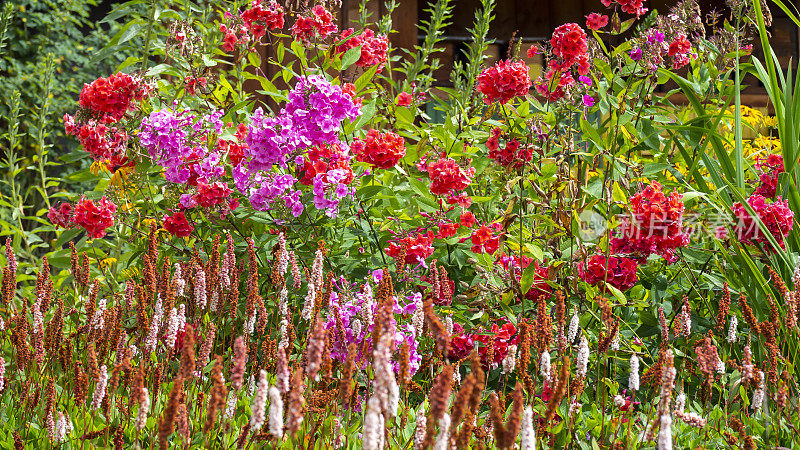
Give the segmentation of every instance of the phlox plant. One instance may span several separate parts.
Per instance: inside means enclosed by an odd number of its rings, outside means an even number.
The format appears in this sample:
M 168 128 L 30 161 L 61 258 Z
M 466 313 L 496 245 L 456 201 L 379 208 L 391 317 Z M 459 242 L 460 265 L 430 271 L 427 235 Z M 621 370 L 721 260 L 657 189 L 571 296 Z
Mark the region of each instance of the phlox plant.
M 560 24 L 546 41 L 531 43 L 512 38 L 505 57 L 489 64 L 485 56 L 496 3 L 481 0 L 463 58 L 442 81 L 438 53 L 457 1 L 432 0 L 415 48 L 395 49 L 391 39 L 399 4 L 389 1 L 384 17 L 371 18 L 366 0 L 351 28 L 338 23 L 334 2 L 188 2 L 172 5 L 137 0 L 118 5 L 107 20 L 127 20 L 100 57 L 142 41 L 144 46 L 112 71 L 87 80 L 63 126 L 81 146 L 66 159 L 86 161 L 88 168 L 69 177 L 84 183 L 50 201 L 52 187 L 42 175 L 41 233 L 52 245 L 40 260 L 22 260 L 10 239 L 2 263 L 0 403 L 23 405 L 0 411 L 2 442 L 72 448 L 80 445 L 311 448 L 650 448 L 797 445 L 798 282 L 797 177 L 796 80 L 771 58 L 767 37 L 769 11 L 761 2 L 733 1 L 731 15 L 707 24 L 697 1 L 685 0 L 666 11 L 651 10 L 642 0 L 609 0 L 578 23 Z M 756 74 L 766 85 L 776 113 L 751 141 L 742 136 L 748 117 L 740 97 L 744 73 Z M 539 76 L 524 61 L 522 54 L 544 61 Z M 765 61 L 751 55 L 754 38 L 761 40 Z

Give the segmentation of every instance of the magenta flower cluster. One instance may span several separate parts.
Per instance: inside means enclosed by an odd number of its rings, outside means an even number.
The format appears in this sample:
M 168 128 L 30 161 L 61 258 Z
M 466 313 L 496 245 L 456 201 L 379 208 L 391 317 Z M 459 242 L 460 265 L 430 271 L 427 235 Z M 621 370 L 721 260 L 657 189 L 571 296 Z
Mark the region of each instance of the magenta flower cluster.
M 309 148 L 323 145 L 344 144 L 339 141 L 342 120 L 359 117 L 360 110 L 348 93 L 343 92 L 340 86 L 333 85 L 320 76 L 298 77 L 298 82 L 289 94 L 287 103 L 276 117 L 269 116 L 260 108 L 254 112 L 246 141 L 245 158 L 233 171 L 234 182 L 241 193 L 248 196 L 254 209 L 269 210 L 277 200 L 282 200 L 291 214 L 296 217 L 303 213 L 304 208 L 300 198 L 300 191 L 293 188 L 297 179 L 288 173 L 287 161 L 293 162 Z M 337 214 L 339 202 L 353 191 L 340 181 L 346 176 L 341 170 L 330 170 L 324 177 L 314 180 L 314 205 L 332 218 Z M 276 165 L 286 173 L 272 172 Z
M 169 182 L 184 184 L 191 179 L 220 177 L 225 173 L 221 163 L 221 155 L 214 150 L 208 151 L 207 138 L 211 133 L 221 133 L 223 125 L 221 119 L 223 111 L 215 111 L 205 117 L 199 117 L 188 110 L 175 111 L 170 109 L 162 109 L 153 112 L 142 121 L 138 134 L 140 143 L 148 152 L 154 163 L 161 165 L 165 171 L 165 177 Z
M 347 177 L 347 173 L 342 169 L 334 169 L 316 174 L 312 181 L 313 185 L 314 203 L 315 207 L 319 210 L 323 210 L 330 218 L 335 218 L 338 213 L 338 206 L 341 200 L 349 196 L 354 195 L 355 189 L 342 182 Z
M 331 311 L 338 311 L 330 316 L 325 325 L 326 329 L 334 331 L 338 329 L 336 315 L 340 317 L 344 337 L 335 331 L 331 345 L 331 357 L 341 362 L 347 360 L 348 348 L 349 344 L 355 344 L 358 351 L 355 361 L 358 366 L 364 368 L 369 364 L 372 358 L 372 340 L 371 335 L 374 325 L 373 317 L 376 312 L 377 304 L 369 292 L 357 294 L 343 301 L 336 292 L 332 292 L 329 303 Z M 409 374 L 414 375 L 422 363 L 422 358 L 417 349 L 418 344 L 416 338 L 417 333 L 411 323 L 398 324 L 399 319 L 411 317 L 421 303 L 421 294 L 416 294 L 408 298 L 408 303 L 400 304 L 395 296 L 393 309 L 394 315 L 390 321 L 389 327 L 394 330 L 396 348 L 400 348 L 405 341 L 409 344 Z M 399 372 L 399 365 L 396 361 L 392 361 L 393 369 Z

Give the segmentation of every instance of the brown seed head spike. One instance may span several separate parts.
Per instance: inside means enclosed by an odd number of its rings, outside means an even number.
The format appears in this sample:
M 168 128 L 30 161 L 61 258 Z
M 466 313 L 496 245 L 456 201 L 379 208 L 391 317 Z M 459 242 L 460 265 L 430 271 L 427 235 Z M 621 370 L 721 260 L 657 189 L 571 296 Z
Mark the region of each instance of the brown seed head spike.
M 426 426 L 426 433 L 423 448 L 428 448 L 432 443 L 436 426 L 446 410 L 452 389 L 452 385 L 454 369 L 453 365 L 449 364 L 443 367 L 441 372 L 436 376 L 429 393 L 429 400 L 430 406 Z

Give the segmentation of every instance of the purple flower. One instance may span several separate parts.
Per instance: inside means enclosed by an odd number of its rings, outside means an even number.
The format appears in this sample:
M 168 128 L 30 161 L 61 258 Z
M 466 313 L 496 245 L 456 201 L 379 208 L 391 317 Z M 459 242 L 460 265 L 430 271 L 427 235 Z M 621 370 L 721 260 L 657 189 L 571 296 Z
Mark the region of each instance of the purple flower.
M 664 33 L 661 32 L 653 29 L 648 37 L 648 43 L 652 45 L 656 44 L 660 44 L 664 42 L 665 37 Z
M 590 107 L 594 106 L 595 102 L 595 100 L 592 96 L 588 95 L 584 95 L 583 98 L 583 102 L 584 106 L 589 107 Z
M 630 51 L 629 56 L 630 54 L 631 59 L 635 61 L 639 61 L 642 57 L 642 52 L 641 48 L 637 48 L 635 49 Z
M 582 75 L 578 78 L 580 82 L 581 82 L 587 86 L 591 86 L 592 84 L 592 80 L 588 76 Z

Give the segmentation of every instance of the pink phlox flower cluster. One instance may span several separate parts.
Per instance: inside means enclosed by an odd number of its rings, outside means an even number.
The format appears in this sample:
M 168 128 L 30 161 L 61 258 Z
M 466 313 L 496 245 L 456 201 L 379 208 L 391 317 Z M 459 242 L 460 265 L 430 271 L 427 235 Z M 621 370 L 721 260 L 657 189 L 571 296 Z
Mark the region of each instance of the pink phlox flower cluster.
M 347 174 L 343 169 L 333 169 L 326 172 L 316 174 L 313 180 L 313 184 L 314 204 L 317 209 L 325 211 L 326 215 L 332 218 L 336 217 L 338 213 L 338 206 L 341 200 L 349 196 L 355 195 L 355 189 L 342 182 L 346 178 Z
M 355 357 L 355 362 L 360 367 L 366 367 L 372 359 L 372 340 L 371 336 L 374 326 L 374 321 L 366 319 L 365 315 L 374 316 L 377 305 L 368 293 L 359 293 L 343 301 L 336 292 L 331 292 L 329 307 L 331 312 L 325 325 L 326 329 L 332 330 L 334 336 L 331 342 L 331 357 L 339 361 L 346 361 L 348 344 L 355 343 L 358 353 Z M 389 328 L 394 330 L 395 348 L 400 348 L 405 341 L 409 344 L 409 374 L 413 375 L 420 368 L 422 357 L 417 350 L 418 345 L 412 323 L 397 324 L 399 319 L 404 318 L 411 319 L 419 304 L 412 295 L 407 302 L 401 304 L 396 296 L 394 297 L 393 316 L 390 320 Z M 344 337 L 337 334 L 337 319 L 333 309 L 337 309 L 341 320 Z M 396 372 L 399 372 L 399 363 L 393 360 L 391 364 Z M 355 322 L 361 322 L 363 326 L 357 326 Z
M 211 134 L 220 134 L 224 125 L 221 120 L 224 111 L 218 110 L 200 118 L 186 109 L 179 111 L 163 109 L 153 112 L 143 120 L 138 133 L 140 143 L 148 152 L 153 161 L 165 168 L 165 178 L 174 183 L 196 185 L 198 179 L 210 180 L 224 175 L 224 169 L 221 164 L 222 159 L 220 154 L 214 150 L 209 151 L 205 142 Z

